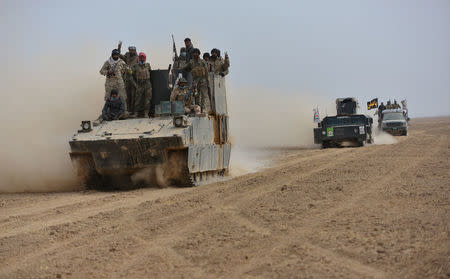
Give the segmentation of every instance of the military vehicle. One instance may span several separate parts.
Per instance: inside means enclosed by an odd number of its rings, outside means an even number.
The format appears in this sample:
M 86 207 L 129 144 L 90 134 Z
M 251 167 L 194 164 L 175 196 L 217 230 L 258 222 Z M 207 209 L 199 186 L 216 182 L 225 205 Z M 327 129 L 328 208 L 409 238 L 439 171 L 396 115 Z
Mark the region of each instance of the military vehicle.
M 382 113 L 381 121 L 379 123 L 381 129 L 385 132 L 387 132 L 393 135 L 404 135 L 404 136 L 408 135 L 408 119 L 404 110 L 400 109 L 386 109 Z
M 153 70 L 151 74 L 152 90 L 153 94 L 151 102 L 155 109 L 155 116 L 150 118 L 140 118 L 110 121 L 103 122 L 96 126 L 92 125 L 91 121 L 82 121 L 81 129 L 72 137 L 69 143 L 71 148 L 70 157 L 80 179 L 88 188 L 105 189 L 125 189 L 156 185 L 196 186 L 202 181 L 210 177 L 218 175 L 225 175 L 228 169 L 230 160 L 231 146 L 229 139 L 229 132 L 225 78 L 210 74 L 210 86 L 212 113 L 197 115 L 185 115 L 184 102 L 178 101 L 173 103 L 169 101 L 171 91 L 168 87 L 169 70 Z
M 336 146 L 352 145 L 363 146 L 364 142 L 373 143 L 372 130 L 373 119 L 371 117 L 361 114 L 357 114 L 357 101 L 353 98 L 338 98 L 336 101 L 337 116 L 327 116 L 318 124 L 318 128 L 314 128 L 314 142 L 317 144 L 322 144 L 322 148 L 326 148 Z

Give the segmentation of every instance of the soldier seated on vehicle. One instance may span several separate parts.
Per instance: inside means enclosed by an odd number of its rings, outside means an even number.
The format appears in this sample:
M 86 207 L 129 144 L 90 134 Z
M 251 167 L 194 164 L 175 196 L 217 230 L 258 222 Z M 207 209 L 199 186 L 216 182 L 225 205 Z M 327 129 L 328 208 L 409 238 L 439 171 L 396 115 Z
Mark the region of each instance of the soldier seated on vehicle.
M 199 94 L 196 92 L 191 91 L 186 79 L 184 78 L 180 78 L 177 83 L 177 87 L 173 90 L 170 97 L 170 101 L 181 101 L 185 102 L 185 114 L 200 114 L 201 110 L 200 106 L 195 104 L 200 101 Z
M 125 119 L 125 103 L 120 97 L 117 90 L 116 89 L 112 89 L 110 95 L 110 96 L 106 101 L 102 111 L 101 120 L 111 121 L 112 120 Z

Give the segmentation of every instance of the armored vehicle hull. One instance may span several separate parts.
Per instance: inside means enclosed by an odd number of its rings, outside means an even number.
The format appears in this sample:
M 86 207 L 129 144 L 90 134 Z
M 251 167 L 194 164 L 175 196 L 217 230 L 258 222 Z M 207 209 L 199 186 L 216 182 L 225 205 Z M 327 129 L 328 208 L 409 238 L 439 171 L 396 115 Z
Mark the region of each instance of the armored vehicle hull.
M 97 126 L 84 128 L 76 133 L 69 142 L 71 149 L 70 157 L 81 181 L 89 188 L 118 188 L 123 189 L 157 185 L 195 186 L 209 177 L 226 174 L 230 160 L 231 146 L 229 142 L 225 82 L 224 78 L 219 76 L 211 76 L 210 82 L 213 110 L 212 114 L 192 115 L 184 115 L 184 105 L 181 105 L 181 113 L 176 111 L 176 105 L 168 102 L 170 94 L 164 81 L 158 80 L 152 81 L 153 91 L 152 103 L 162 103 L 156 108 L 157 116 L 150 118 L 140 118 L 102 122 Z M 152 77 L 167 80 L 167 71 L 152 71 Z

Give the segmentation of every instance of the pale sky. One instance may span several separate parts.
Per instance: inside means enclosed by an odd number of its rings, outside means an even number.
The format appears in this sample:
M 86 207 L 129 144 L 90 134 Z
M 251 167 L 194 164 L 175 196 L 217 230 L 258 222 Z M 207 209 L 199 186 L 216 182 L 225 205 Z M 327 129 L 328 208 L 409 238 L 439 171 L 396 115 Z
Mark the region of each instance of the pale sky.
M 209 51 L 215 47 L 229 52 L 232 64 L 228 80 L 235 86 L 249 87 L 256 86 L 273 89 L 276 94 L 317 94 L 333 102 L 336 97 L 356 96 L 362 105 L 373 97 L 408 99 L 411 117 L 425 116 L 450 115 L 450 0 L 387 0 L 241 1 L 40 1 L 16 1 L 0 0 L 0 32 L 1 36 L 0 55 L 4 69 L 16 64 L 34 63 L 37 57 L 50 53 L 67 54 L 67 58 L 61 61 L 65 67 L 70 67 L 72 61 L 80 61 L 90 46 L 99 58 L 86 64 L 96 73 L 119 39 L 124 42 L 124 49 L 131 43 L 139 49 L 167 49 L 167 58 L 159 57 L 152 60 L 171 62 L 171 34 L 175 34 L 178 49 L 187 35 L 203 51 Z M 3 96 L 14 92 L 0 92 Z M 55 69 L 41 69 L 51 71 Z

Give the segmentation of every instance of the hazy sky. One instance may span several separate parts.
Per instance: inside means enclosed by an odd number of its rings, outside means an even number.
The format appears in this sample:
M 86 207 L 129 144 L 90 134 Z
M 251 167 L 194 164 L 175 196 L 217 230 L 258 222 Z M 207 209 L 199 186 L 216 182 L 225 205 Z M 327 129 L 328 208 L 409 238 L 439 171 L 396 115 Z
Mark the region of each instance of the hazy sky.
M 185 36 L 191 37 L 195 45 L 207 51 L 215 47 L 229 52 L 232 66 L 228 81 L 235 87 L 263 87 L 273 90 L 274 94 L 317 94 L 334 101 L 335 97 L 356 96 L 362 104 L 374 97 L 408 99 L 412 116 L 450 115 L 450 0 L 369 0 L 253 1 L 18 1 L 0 0 L 0 33 L 2 37 L 0 48 L 0 57 L 6 69 L 13 63 L 22 63 L 25 69 L 28 63 L 35 63 L 37 57 L 54 52 L 58 63 L 68 68 L 74 60 L 81 61 L 85 56 L 83 52 L 91 50 L 97 54 L 95 61 L 89 61 L 89 70 L 96 73 L 119 39 L 124 41 L 124 49 L 131 43 L 136 45 L 138 49 L 150 50 L 150 60 L 165 61 L 156 66 L 162 67 L 171 62 L 171 34 L 175 34 L 179 49 Z M 152 50 L 159 53 L 167 48 L 167 57 L 152 58 Z M 0 92 L 3 96 L 13 92 Z M 55 69 L 41 69 L 51 71 Z

